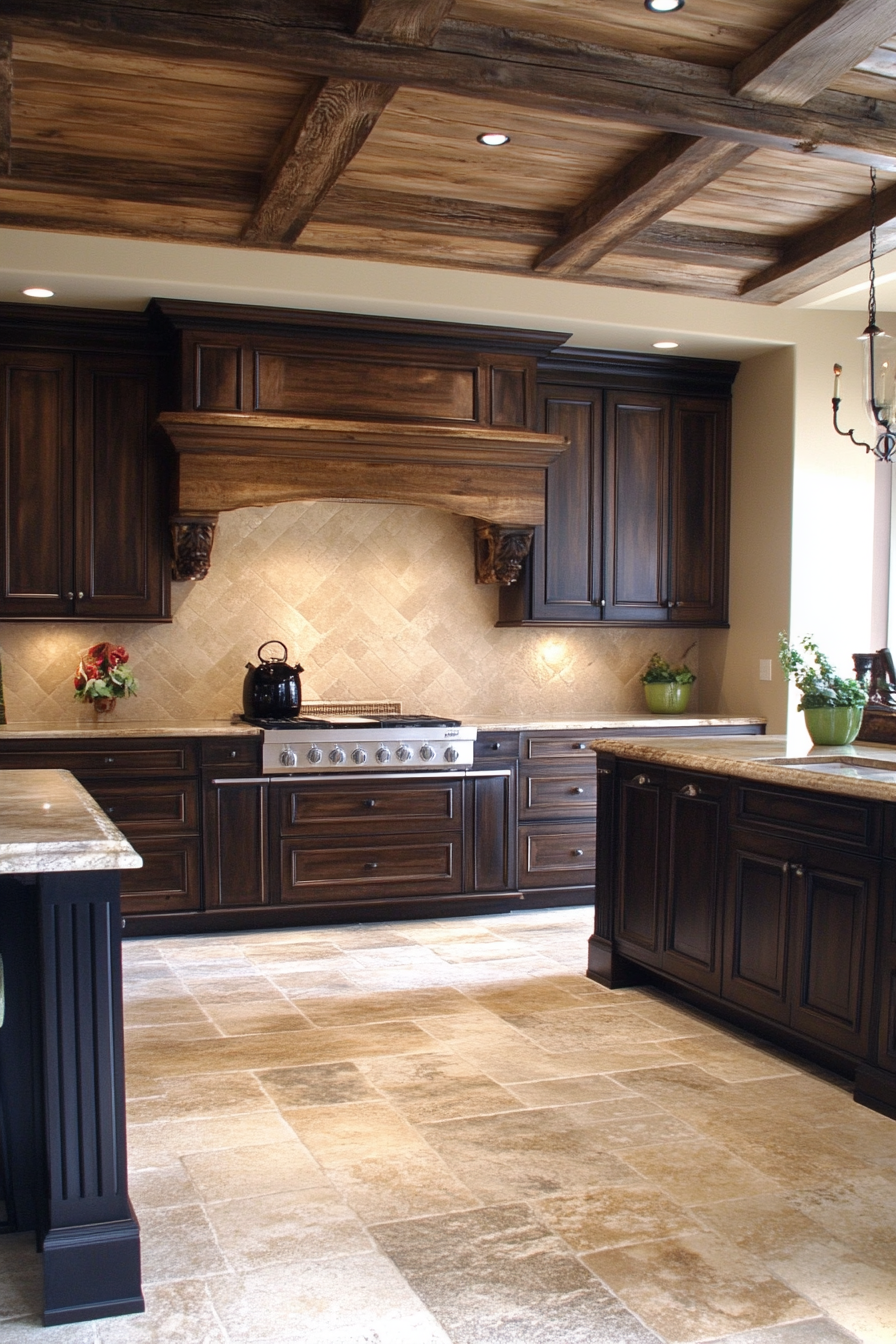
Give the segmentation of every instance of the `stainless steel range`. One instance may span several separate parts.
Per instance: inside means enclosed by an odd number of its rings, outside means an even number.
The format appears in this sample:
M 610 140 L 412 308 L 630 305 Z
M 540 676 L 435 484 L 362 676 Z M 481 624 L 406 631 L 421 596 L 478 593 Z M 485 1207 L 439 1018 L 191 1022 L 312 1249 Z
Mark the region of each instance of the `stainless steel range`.
M 365 714 L 317 718 L 301 717 L 289 720 L 242 719 L 263 729 L 263 770 L 265 775 L 338 773 L 467 770 L 473 765 L 473 745 L 477 735 L 476 728 L 463 726 L 458 720 L 421 715 Z

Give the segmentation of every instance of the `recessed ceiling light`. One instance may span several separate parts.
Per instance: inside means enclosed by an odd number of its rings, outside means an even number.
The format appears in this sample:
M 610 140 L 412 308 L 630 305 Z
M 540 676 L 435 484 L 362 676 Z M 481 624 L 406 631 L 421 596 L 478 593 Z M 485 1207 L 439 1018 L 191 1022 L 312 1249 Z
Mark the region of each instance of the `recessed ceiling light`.
M 662 350 L 675 349 L 679 347 L 678 341 L 666 340 L 664 341 L 658 341 L 653 343 L 653 348 Z
M 23 290 L 22 292 L 25 296 L 35 298 L 49 298 L 54 297 L 54 291 L 47 288 L 37 287 L 31 287 Z
M 652 12 L 661 13 L 673 12 L 682 9 L 686 0 L 645 0 L 645 8 Z
M 508 134 L 499 132 L 489 132 L 477 135 L 478 142 L 484 145 L 491 146 L 500 146 L 510 142 L 510 137 Z

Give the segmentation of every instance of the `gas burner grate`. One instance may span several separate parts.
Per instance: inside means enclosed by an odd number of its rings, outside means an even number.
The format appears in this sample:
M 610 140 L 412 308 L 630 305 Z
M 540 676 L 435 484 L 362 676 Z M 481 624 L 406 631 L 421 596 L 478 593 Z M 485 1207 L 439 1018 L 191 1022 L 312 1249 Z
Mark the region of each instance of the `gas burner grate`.
M 392 715 L 401 713 L 401 702 L 374 701 L 356 702 L 311 702 L 305 701 L 302 707 L 312 715 L 317 716 L 367 716 Z

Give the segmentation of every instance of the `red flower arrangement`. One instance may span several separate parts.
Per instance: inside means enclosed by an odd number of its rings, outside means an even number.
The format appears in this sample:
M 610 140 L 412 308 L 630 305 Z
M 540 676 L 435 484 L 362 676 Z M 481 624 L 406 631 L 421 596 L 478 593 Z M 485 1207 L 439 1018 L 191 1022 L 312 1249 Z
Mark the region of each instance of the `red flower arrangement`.
M 74 678 L 74 697 L 78 700 L 92 702 L 95 708 L 114 708 L 114 701 L 137 693 L 137 684 L 129 668 L 124 666 L 128 661 L 129 656 L 124 646 L 102 642 L 94 645 L 81 655 L 77 672 Z

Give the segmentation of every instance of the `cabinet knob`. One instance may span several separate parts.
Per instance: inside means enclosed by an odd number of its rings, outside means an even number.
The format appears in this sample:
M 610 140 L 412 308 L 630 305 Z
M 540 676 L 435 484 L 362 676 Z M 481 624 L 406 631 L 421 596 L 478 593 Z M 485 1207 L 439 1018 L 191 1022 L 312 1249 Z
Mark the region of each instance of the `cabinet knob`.
M 572 749 L 577 751 L 586 750 L 587 748 L 587 743 L 583 742 L 580 742 L 572 744 Z
M 671 600 L 667 600 L 667 608 L 674 608 L 676 604 L 675 604 L 674 600 L 669 599 Z
M 73 600 L 74 596 L 74 592 L 72 591 L 68 591 L 66 595 L 67 599 L 69 600 Z
M 369 861 L 371 862 L 366 862 L 364 866 L 366 870 L 376 870 L 378 867 L 378 863 L 375 861 Z
M 363 802 L 363 806 L 367 808 L 374 808 L 376 805 L 376 799 L 364 799 Z
M 106 808 L 107 815 L 111 816 L 114 811 L 114 806 L 109 804 Z
M 581 786 L 576 786 L 570 789 L 570 791 L 573 794 L 580 795 L 584 793 L 584 788 Z
M 606 606 L 606 599 L 600 599 L 597 605 L 601 608 L 605 608 Z
M 646 785 L 650 783 L 648 776 L 640 774 L 635 776 L 632 782 L 637 785 L 642 786 Z
M 584 851 L 581 849 L 573 849 L 571 852 L 572 856 L 577 856 L 575 857 L 583 856 Z
M 230 751 L 230 755 L 231 759 L 236 759 L 238 754 L 236 750 L 234 749 Z
M 601 767 L 596 767 L 596 774 L 599 775 L 607 776 L 611 774 L 610 769 Z
M 501 743 L 496 741 L 490 744 L 490 749 L 494 751 L 498 751 L 500 749 Z
M 791 867 L 791 871 L 795 877 L 800 878 L 804 877 L 804 869 L 802 865 L 794 864 Z
M 699 787 L 693 784 L 687 784 L 680 791 L 682 796 L 693 798 L 698 796 L 700 793 Z
M 113 764 L 115 759 L 113 756 L 105 756 L 104 759 L 104 764 L 109 765 Z
M 78 591 L 77 596 L 79 600 L 83 599 L 85 595 L 83 591 Z

